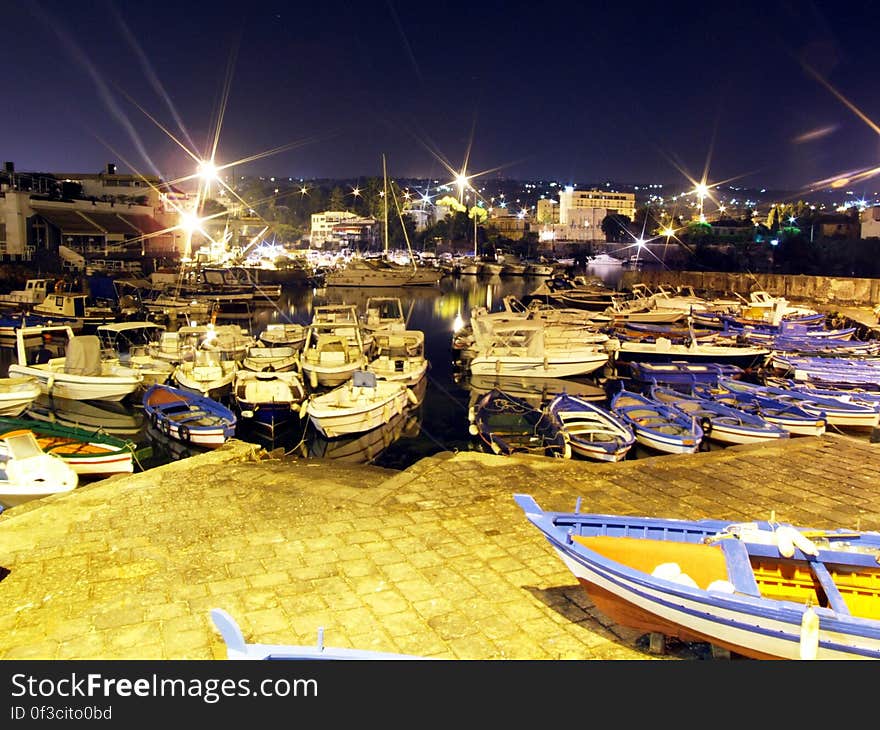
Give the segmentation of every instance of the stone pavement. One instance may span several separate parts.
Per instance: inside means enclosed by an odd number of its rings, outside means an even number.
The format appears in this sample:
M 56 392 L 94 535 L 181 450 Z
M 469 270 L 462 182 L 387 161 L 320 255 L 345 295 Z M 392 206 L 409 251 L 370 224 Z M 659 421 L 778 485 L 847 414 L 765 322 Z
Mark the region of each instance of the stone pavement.
M 595 610 L 567 569 L 512 501 L 513 492 L 531 493 L 543 508 L 569 511 L 580 495 L 584 511 L 690 518 L 753 519 L 770 517 L 803 525 L 880 530 L 880 446 L 863 437 L 830 434 L 820 438 L 794 438 L 783 444 L 736 447 L 680 456 L 661 456 L 613 464 L 448 452 L 426 458 L 402 472 L 323 461 L 275 458 L 251 444 L 234 440 L 218 450 L 136 474 L 112 478 L 0 514 L 0 659 L 222 659 L 226 649 L 209 616 L 210 608 L 223 607 L 237 620 L 248 642 L 313 645 L 322 626 L 326 645 L 457 659 L 706 659 L 708 647 L 668 641 L 666 655 L 651 654 L 646 636 L 615 625 Z

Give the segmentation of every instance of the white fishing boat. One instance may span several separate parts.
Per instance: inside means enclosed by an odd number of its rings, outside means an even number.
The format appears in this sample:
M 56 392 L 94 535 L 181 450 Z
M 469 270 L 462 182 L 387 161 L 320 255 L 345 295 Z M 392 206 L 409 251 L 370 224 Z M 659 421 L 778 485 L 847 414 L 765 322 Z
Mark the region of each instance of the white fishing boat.
M 362 320 L 362 328 L 366 331 L 372 333 L 383 330 L 406 329 L 406 316 L 404 315 L 402 303 L 399 297 L 383 297 L 369 297 L 366 302 L 365 313 Z
M 311 388 L 326 387 L 335 387 L 349 380 L 356 371 L 364 368 L 368 361 L 365 352 L 359 326 L 347 324 L 340 325 L 332 321 L 308 325 L 306 339 L 299 359 L 301 374 Z
M 259 372 L 239 368 L 234 375 L 232 398 L 242 422 L 251 422 L 258 428 L 268 431 L 271 436 L 279 429 L 290 423 L 294 417 L 298 417 L 301 405 L 306 398 L 306 391 L 298 373 L 294 371 L 270 372 Z
M 5 294 L 0 294 L 0 308 L 9 308 L 20 309 L 42 303 L 46 298 L 55 280 L 47 278 L 35 278 L 26 280 L 24 289 L 13 290 Z
M 33 377 L 39 384 L 42 393 L 75 400 L 96 400 L 119 401 L 140 388 L 143 377 L 138 371 L 115 362 L 102 360 L 100 341 L 96 335 L 74 335 L 72 330 L 67 324 L 36 327 L 23 327 L 18 330 L 16 348 L 18 362 L 9 365 L 8 372 L 10 376 Z M 43 341 L 39 350 L 26 345 L 28 337 L 34 334 L 42 335 Z
M 539 323 L 521 321 L 517 322 L 495 322 L 484 328 L 475 328 L 475 343 L 476 353 L 469 363 L 470 372 L 475 375 L 504 375 L 525 377 L 560 378 L 590 374 L 608 362 L 608 353 L 598 345 L 571 342 L 557 345 L 548 345 L 545 340 L 545 326 Z
M 45 453 L 40 447 L 33 433 L 28 430 L 13 430 L 0 436 L 0 504 L 5 508 L 15 507 L 29 501 L 57 494 L 71 491 L 77 487 L 79 480 L 77 472 L 59 456 Z
M 37 380 L 31 376 L 12 377 L 0 378 L 0 416 L 9 416 L 14 417 L 22 414 L 32 405 L 34 401 L 41 393 L 41 389 Z
M 368 363 L 367 370 L 375 374 L 378 379 L 400 382 L 412 386 L 425 376 L 429 363 L 425 356 L 424 333 L 418 329 L 386 332 L 378 331 L 374 336 L 376 356 Z
M 160 339 L 165 329 L 163 325 L 148 321 L 129 321 L 101 325 L 95 330 L 103 348 L 102 357 L 108 361 L 116 360 L 120 364 L 140 372 L 143 377 L 142 388 L 158 383 L 165 383 L 172 375 L 174 366 L 170 361 L 150 354 L 153 343 Z
M 298 353 L 296 349 L 290 346 L 275 346 L 271 347 L 259 346 L 251 346 L 241 363 L 243 368 L 252 371 L 283 372 L 296 370 L 298 364 Z
M 293 347 L 297 350 L 301 350 L 305 340 L 306 331 L 304 325 L 297 323 L 269 323 L 263 331 L 259 334 L 258 339 L 268 347 L 285 346 Z
M 311 423 L 325 437 L 330 438 L 368 431 L 390 421 L 395 416 L 401 414 L 410 403 L 415 404 L 417 399 L 407 386 L 398 382 L 377 379 L 373 373 L 358 370 L 349 381 L 325 393 L 311 396 L 301 409 L 301 413 L 307 413 Z
M 232 385 L 238 366 L 234 360 L 224 359 L 218 352 L 209 350 L 200 349 L 195 351 L 193 360 L 181 362 L 174 369 L 172 379 L 180 389 L 218 401 L 231 392 Z

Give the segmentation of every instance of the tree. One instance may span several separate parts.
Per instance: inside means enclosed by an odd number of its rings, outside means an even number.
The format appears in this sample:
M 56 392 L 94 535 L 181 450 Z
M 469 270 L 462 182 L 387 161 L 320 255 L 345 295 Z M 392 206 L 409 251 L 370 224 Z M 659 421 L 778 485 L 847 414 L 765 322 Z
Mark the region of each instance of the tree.
M 628 216 L 613 214 L 605 215 L 601 223 L 601 229 L 606 238 L 606 242 L 619 242 L 625 240 L 628 232 L 628 226 L 632 223 Z
M 329 210 L 334 211 L 341 211 L 346 210 L 344 199 L 344 191 L 339 187 L 337 186 L 332 189 L 327 205 Z

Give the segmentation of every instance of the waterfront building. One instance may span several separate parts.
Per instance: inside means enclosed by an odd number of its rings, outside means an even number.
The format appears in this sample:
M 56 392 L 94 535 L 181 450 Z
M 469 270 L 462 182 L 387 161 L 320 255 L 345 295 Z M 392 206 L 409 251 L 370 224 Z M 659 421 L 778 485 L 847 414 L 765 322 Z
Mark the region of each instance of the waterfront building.
M 867 208 L 860 213 L 861 239 L 880 237 L 880 205 Z
M 339 248 L 358 242 L 365 243 L 371 246 L 377 242 L 379 230 L 378 222 L 373 218 L 363 218 L 354 213 L 346 211 L 324 211 L 326 212 L 311 214 L 311 227 L 310 244 L 312 248 Z
M 157 178 L 117 174 L 115 165 L 109 164 L 103 173 L 90 174 L 16 172 L 12 162 L 6 162 L 0 177 L 0 262 L 35 262 L 39 268 L 75 271 L 97 269 L 132 272 L 140 271 L 143 259 L 178 255 L 184 234 L 169 232 L 179 218 L 177 211 L 169 212 L 165 193 L 180 193 Z

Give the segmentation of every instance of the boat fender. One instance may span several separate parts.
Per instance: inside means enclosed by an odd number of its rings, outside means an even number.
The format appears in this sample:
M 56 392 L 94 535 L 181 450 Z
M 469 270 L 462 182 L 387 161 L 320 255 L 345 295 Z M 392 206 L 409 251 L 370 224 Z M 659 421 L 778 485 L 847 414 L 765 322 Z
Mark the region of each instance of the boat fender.
M 799 652 L 800 659 L 805 660 L 813 660 L 817 658 L 819 642 L 819 619 L 812 606 L 808 604 L 802 616 L 800 637 Z
M 710 417 L 704 417 L 700 419 L 699 424 L 704 434 L 708 436 L 712 431 L 712 423 Z
M 496 359 L 495 364 L 495 370 L 496 374 L 500 373 L 502 368 L 502 364 L 500 359 Z
M 166 436 L 170 435 L 171 429 L 171 425 L 169 420 L 163 420 L 161 426 L 161 430 Z
M 549 363 L 548 356 L 545 355 L 543 359 L 543 366 L 546 371 L 549 367 Z
M 468 430 L 471 436 L 478 436 L 479 430 L 475 423 L 471 423 L 469 426 Z
M 310 385 L 312 389 L 318 389 L 318 379 L 316 371 L 312 371 L 309 375 L 309 379 Z
M 566 439 L 563 453 L 562 458 L 565 459 L 571 459 L 572 451 L 570 443 L 568 439 Z
M 178 435 L 180 439 L 185 442 L 189 442 L 191 438 L 190 430 L 187 426 L 183 425 L 178 425 Z
M 47 395 L 51 395 L 53 390 L 55 379 L 54 374 L 50 374 L 46 381 Z
M 409 388 L 407 388 L 406 391 L 407 398 L 412 405 L 418 405 L 418 398 L 414 392 Z
M 787 525 L 781 525 L 775 531 L 776 540 L 781 555 L 785 557 L 792 557 L 794 553 L 794 549 L 797 548 L 807 555 L 818 556 L 818 548 L 812 541 L 795 528 Z
M 158 424 L 159 420 L 158 412 L 153 411 L 150 417 L 151 424 L 154 428 L 158 429 L 159 428 Z

